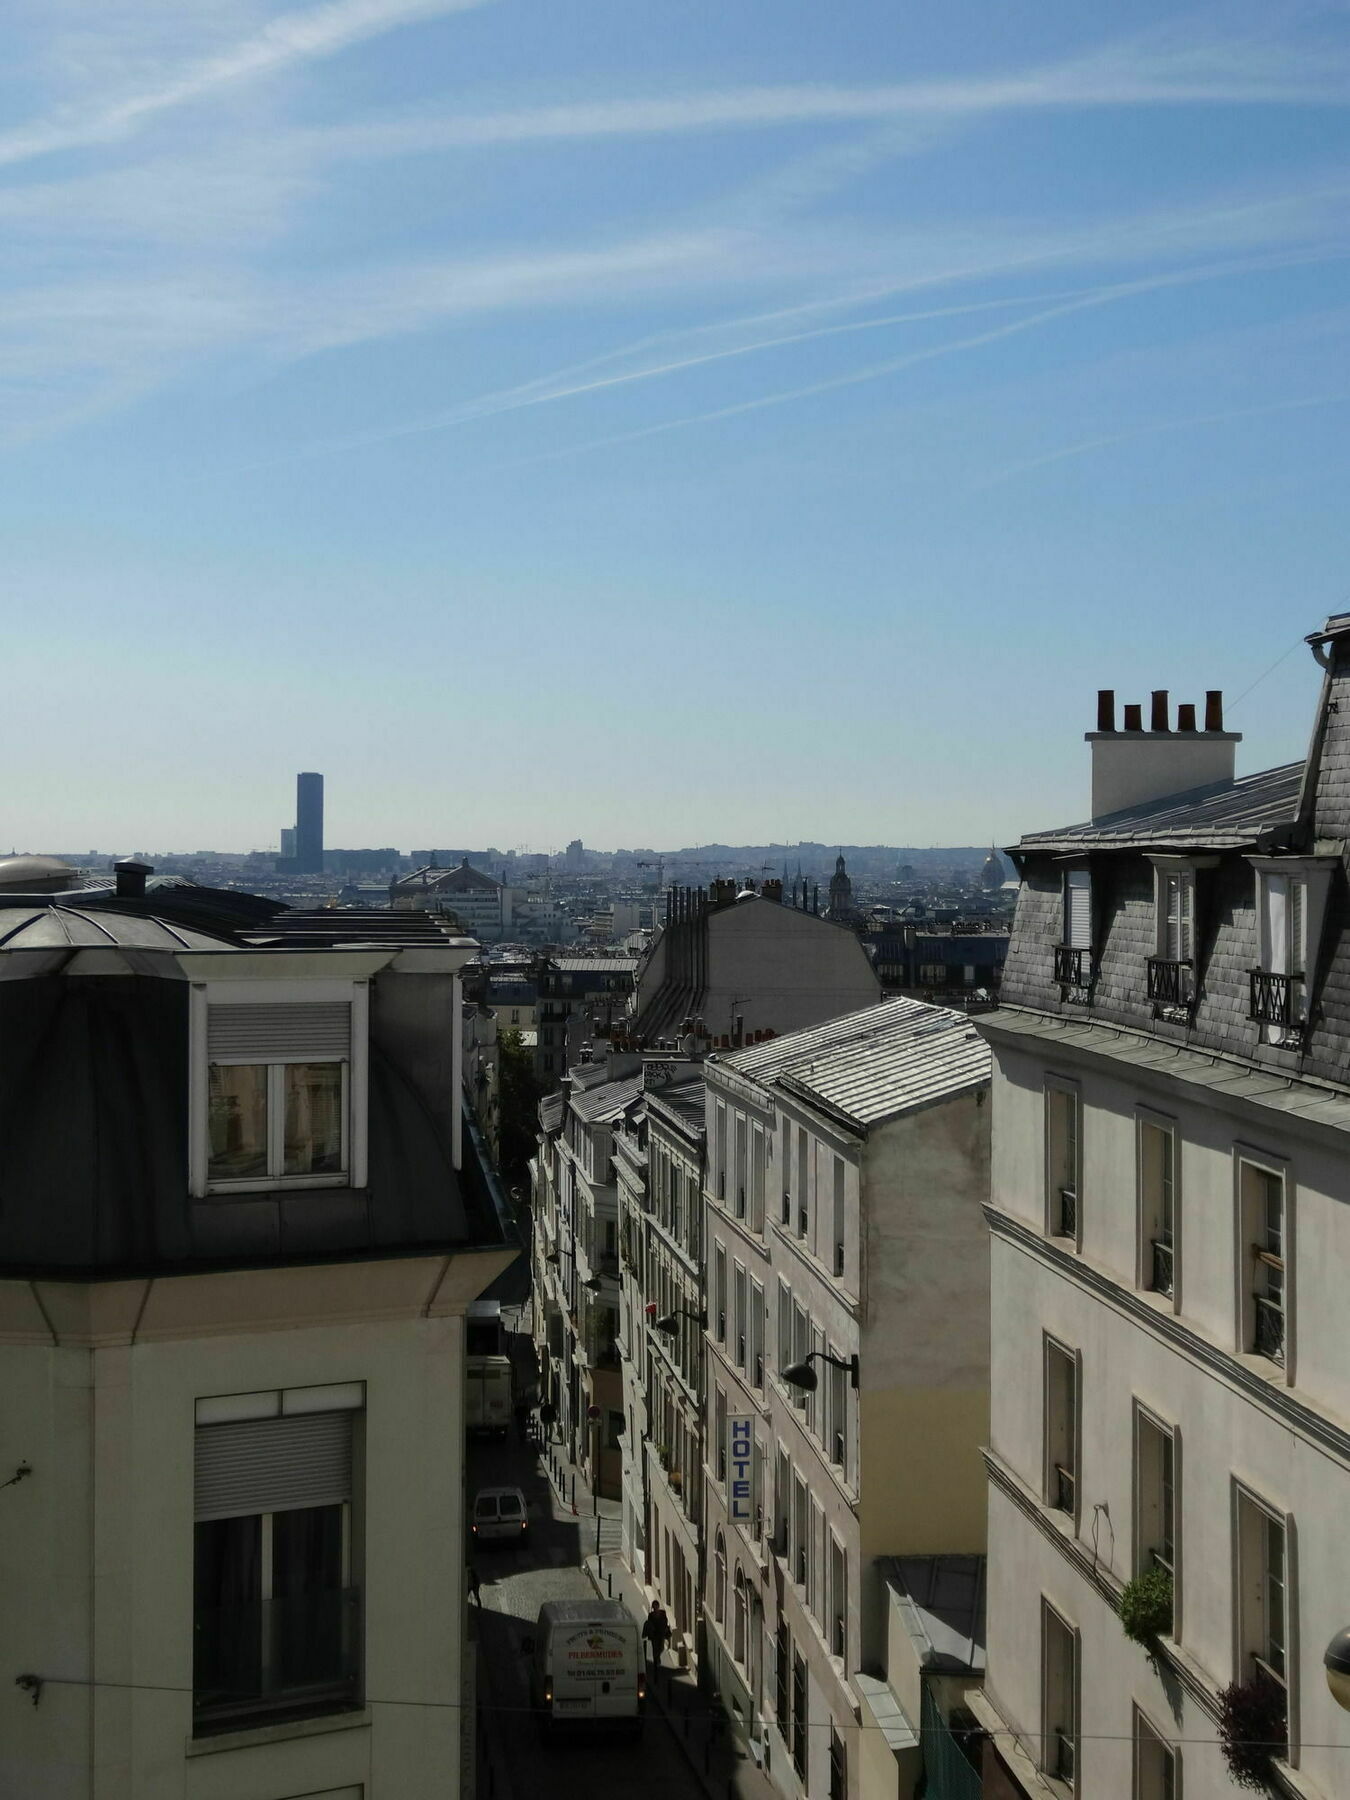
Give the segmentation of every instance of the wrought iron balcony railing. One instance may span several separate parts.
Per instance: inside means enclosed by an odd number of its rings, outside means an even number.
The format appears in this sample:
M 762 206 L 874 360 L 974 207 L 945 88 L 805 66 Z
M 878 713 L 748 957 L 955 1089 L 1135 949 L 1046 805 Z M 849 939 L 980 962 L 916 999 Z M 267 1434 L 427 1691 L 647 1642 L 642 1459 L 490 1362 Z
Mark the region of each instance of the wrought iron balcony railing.
M 1058 945 L 1054 949 L 1054 980 L 1063 986 L 1086 987 L 1090 985 L 1092 977 L 1092 954 L 1090 948 Z
M 1076 1192 L 1073 1188 L 1065 1187 L 1058 1190 L 1055 1227 L 1056 1235 L 1077 1239 L 1078 1205 Z
M 1153 1291 L 1170 1296 L 1174 1290 L 1174 1246 L 1171 1240 L 1153 1239 L 1151 1243 L 1151 1259 L 1150 1286 Z
M 1076 1477 L 1073 1470 L 1063 1465 L 1054 1464 L 1054 1505 L 1056 1509 L 1072 1514 L 1074 1510 L 1076 1486 Z
M 1178 1006 L 1192 1006 L 1195 1000 L 1194 968 L 1191 961 L 1150 956 L 1147 961 L 1147 987 L 1149 1000 L 1157 1005 Z
M 1303 979 L 1302 974 L 1290 975 L 1252 969 L 1249 973 L 1250 991 L 1249 1017 L 1260 1023 L 1287 1028 L 1297 1023 L 1295 999 Z
M 1281 1364 L 1284 1359 L 1285 1337 L 1285 1317 L 1282 1305 L 1265 1294 L 1254 1294 L 1254 1348 L 1256 1353 Z

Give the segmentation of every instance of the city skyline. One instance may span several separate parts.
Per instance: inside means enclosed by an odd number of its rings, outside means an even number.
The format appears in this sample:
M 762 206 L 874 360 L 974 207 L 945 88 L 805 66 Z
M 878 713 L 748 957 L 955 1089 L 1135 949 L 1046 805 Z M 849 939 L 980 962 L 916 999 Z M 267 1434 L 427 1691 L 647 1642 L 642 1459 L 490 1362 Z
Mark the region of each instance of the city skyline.
M 1317 675 L 1298 641 L 1346 600 L 1343 531 L 1350 249 L 1350 27 L 1342 7 L 1229 0 L 1200 9 L 980 5 L 900 16 L 877 1 L 756 0 L 709 14 L 601 0 L 578 12 L 532 0 L 214 0 L 209 8 L 23 0 L 9 33 L 0 186 L 4 222 L 0 512 L 9 607 L 6 721 L 15 742 L 44 747 L 0 824 L 12 842 L 254 842 L 288 813 L 276 770 L 323 767 L 334 790 L 326 835 L 336 843 L 448 836 L 550 842 L 558 827 L 596 842 L 793 836 L 829 819 L 841 835 L 989 842 L 1083 813 L 1094 689 L 1195 699 L 1222 686 L 1246 771 L 1298 757 Z M 470 758 L 476 780 L 448 806 L 446 768 Z

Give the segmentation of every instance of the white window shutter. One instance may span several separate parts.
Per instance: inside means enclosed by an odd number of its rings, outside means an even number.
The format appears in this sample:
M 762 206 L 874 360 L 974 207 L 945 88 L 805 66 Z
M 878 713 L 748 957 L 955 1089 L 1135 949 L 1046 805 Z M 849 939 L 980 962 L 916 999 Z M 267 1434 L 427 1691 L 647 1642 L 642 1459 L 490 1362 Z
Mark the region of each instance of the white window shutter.
M 352 1412 L 332 1411 L 198 1427 L 195 1432 L 195 1518 L 201 1520 L 332 1504 L 352 1498 Z
M 344 1002 L 313 1003 L 210 1004 L 208 1012 L 207 1053 L 211 1062 L 326 1061 L 347 1059 L 351 1052 L 351 1006 Z
M 1290 974 L 1288 958 L 1288 878 L 1268 873 L 1263 880 L 1262 936 L 1264 940 L 1265 966 L 1270 973 Z
M 1064 894 L 1065 916 L 1065 946 L 1080 949 L 1091 949 L 1091 883 L 1090 872 L 1084 868 L 1066 871 Z

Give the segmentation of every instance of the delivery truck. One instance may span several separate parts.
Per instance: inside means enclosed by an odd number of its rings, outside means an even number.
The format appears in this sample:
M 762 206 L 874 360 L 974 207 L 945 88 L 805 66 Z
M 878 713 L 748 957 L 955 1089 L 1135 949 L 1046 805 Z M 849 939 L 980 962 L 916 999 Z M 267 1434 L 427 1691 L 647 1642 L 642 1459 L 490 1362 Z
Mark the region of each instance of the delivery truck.
M 531 1658 L 531 1695 L 541 1732 L 547 1737 L 568 1726 L 584 1725 L 637 1735 L 642 1728 L 645 1693 L 644 1651 L 637 1623 L 620 1602 L 597 1600 L 550 1601 L 541 1606 L 533 1639 L 526 1642 Z
M 510 1426 L 513 1410 L 512 1361 L 507 1355 L 472 1356 L 466 1360 L 465 1387 L 465 1424 L 467 1433 L 498 1434 L 505 1435 Z

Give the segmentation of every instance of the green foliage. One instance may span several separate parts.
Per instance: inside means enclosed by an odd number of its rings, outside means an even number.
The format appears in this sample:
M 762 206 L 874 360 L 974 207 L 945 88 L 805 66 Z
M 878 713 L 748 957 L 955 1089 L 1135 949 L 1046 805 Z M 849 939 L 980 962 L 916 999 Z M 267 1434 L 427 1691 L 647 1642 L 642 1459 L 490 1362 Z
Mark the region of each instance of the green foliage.
M 1219 1739 L 1231 1780 L 1238 1786 L 1260 1792 L 1268 1791 L 1273 1778 L 1273 1756 L 1284 1753 L 1287 1746 L 1287 1700 L 1283 1688 L 1272 1678 L 1259 1671 L 1246 1681 L 1232 1683 L 1220 1692 Z
M 499 1157 L 502 1176 L 507 1186 L 527 1187 L 529 1178 L 528 1164 L 534 1151 L 538 1130 L 538 1105 L 545 1089 L 535 1074 L 533 1052 L 525 1045 L 520 1030 L 507 1030 L 499 1033 L 497 1044 L 498 1059 Z
M 1125 1585 L 1120 1602 L 1120 1617 L 1125 1634 L 1134 1641 L 1150 1647 L 1158 1637 L 1171 1631 L 1173 1615 L 1173 1586 L 1171 1573 L 1162 1567 L 1153 1567 Z

